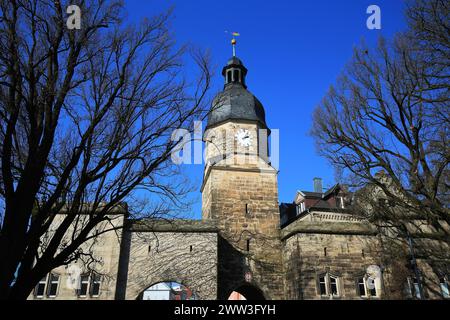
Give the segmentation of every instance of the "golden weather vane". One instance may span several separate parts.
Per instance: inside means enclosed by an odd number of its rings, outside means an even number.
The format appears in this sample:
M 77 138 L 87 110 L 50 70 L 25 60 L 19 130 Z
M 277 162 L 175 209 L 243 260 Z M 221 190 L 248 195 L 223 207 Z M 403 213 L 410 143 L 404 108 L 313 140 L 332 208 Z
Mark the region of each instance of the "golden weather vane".
M 225 31 L 225 33 L 230 33 L 232 35 L 231 44 L 232 44 L 233 56 L 234 58 L 236 55 L 236 42 L 237 44 L 236 37 L 241 35 L 237 32 L 233 32 Z

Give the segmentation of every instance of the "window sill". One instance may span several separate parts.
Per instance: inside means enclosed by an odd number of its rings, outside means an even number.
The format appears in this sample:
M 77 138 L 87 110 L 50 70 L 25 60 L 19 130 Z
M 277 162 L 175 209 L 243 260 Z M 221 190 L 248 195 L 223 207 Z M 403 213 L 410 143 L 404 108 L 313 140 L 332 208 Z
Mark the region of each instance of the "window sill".
M 329 295 L 321 295 L 319 296 L 321 300 L 341 300 L 342 298 L 342 296 L 338 295 L 340 296 L 334 295 L 330 297 Z
M 361 300 L 380 300 L 381 298 L 377 296 L 359 296 Z

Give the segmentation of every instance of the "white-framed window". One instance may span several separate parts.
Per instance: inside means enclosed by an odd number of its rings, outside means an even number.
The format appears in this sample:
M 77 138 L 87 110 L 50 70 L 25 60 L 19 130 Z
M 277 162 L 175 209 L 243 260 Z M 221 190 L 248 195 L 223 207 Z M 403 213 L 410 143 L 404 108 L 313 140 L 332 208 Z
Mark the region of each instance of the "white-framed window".
M 318 283 L 319 281 L 319 292 L 321 296 L 327 295 L 328 290 L 327 289 L 327 285 L 326 276 L 327 278 L 326 274 L 319 276 Z
M 47 280 L 47 276 L 43 277 L 36 286 L 35 288 L 34 295 L 37 298 L 42 298 L 45 296 Z
M 448 276 L 442 276 L 444 277 L 440 277 L 439 281 L 441 293 L 443 298 L 448 299 L 450 298 L 449 284 L 449 280 Z
M 97 297 L 100 295 L 101 277 L 100 275 L 96 273 L 92 273 L 91 275 L 90 294 L 93 297 Z
M 80 287 L 78 292 L 78 296 L 81 297 L 86 297 L 87 295 L 89 284 L 89 274 L 84 274 L 80 276 Z
M 339 281 L 338 277 L 333 276 L 329 276 L 330 286 L 330 291 L 333 296 L 339 296 Z
M 50 273 L 41 279 L 36 286 L 34 290 L 34 296 L 37 298 L 42 298 L 46 297 L 53 298 L 57 296 L 59 287 L 59 281 L 60 277 L 58 274 L 54 273 Z
M 345 208 L 344 201 L 344 197 L 342 196 L 338 196 L 336 199 L 336 203 L 338 208 L 344 209 Z
M 421 297 L 420 291 L 419 284 L 417 280 L 417 278 L 413 278 L 412 283 L 413 292 L 416 298 L 420 299 Z
M 377 297 L 378 295 L 377 289 L 375 281 L 371 280 L 373 281 L 373 285 L 369 290 L 371 298 L 372 297 Z
M 48 281 L 47 290 L 47 296 L 52 298 L 57 296 L 59 284 L 59 275 L 54 273 L 50 273 Z
M 407 280 L 407 293 L 409 297 L 414 298 L 421 299 L 419 284 L 416 277 L 408 277 Z
M 101 275 L 98 274 L 94 272 L 90 273 L 86 273 L 80 276 L 80 287 L 78 291 L 78 297 L 83 298 L 83 297 L 87 297 L 88 293 L 90 297 L 97 297 L 100 295 L 101 279 Z
M 338 276 L 333 275 L 329 273 L 324 273 L 319 275 L 317 280 L 318 284 L 318 291 L 321 296 L 329 296 L 338 297 L 341 295 L 340 288 L 340 280 Z
M 357 279 L 357 283 L 358 291 L 359 296 L 363 297 L 367 297 L 368 296 L 368 292 L 367 291 L 365 277 L 360 277 Z
M 306 203 L 302 202 L 298 205 L 298 213 L 296 214 L 299 214 L 305 211 L 306 209 L 305 204 Z
M 372 280 L 366 276 L 362 276 L 357 278 L 357 287 L 359 296 L 364 298 L 371 297 L 378 297 L 378 293 L 376 280 Z M 369 283 L 371 284 L 369 287 Z

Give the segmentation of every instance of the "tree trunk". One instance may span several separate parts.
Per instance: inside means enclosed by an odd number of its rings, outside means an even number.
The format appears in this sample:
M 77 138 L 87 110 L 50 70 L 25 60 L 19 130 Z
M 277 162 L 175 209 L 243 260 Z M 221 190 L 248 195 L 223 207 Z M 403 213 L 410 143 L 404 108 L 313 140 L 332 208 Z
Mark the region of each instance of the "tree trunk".
M 34 284 L 39 282 L 45 275 L 41 276 L 36 275 L 36 273 L 31 274 L 29 271 L 28 275 L 22 277 L 17 279 L 17 280 L 11 288 L 7 298 L 9 300 L 26 300 L 32 292 L 34 288 Z

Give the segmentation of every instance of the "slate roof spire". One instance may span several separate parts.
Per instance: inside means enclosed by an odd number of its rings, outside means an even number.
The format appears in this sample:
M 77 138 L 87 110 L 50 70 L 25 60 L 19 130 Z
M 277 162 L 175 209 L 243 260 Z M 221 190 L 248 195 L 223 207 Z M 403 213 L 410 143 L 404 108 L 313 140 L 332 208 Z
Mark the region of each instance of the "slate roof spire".
M 262 128 L 267 129 L 268 127 L 265 120 L 265 112 L 262 104 L 252 93 L 247 90 L 246 81 L 247 69 L 238 57 L 234 56 L 228 60 L 226 65 L 222 68 L 222 74 L 225 80 L 224 90 L 218 93 L 214 99 L 212 105 L 209 115 L 208 114 L 207 129 L 230 120 L 237 121 L 243 120 L 257 122 Z

